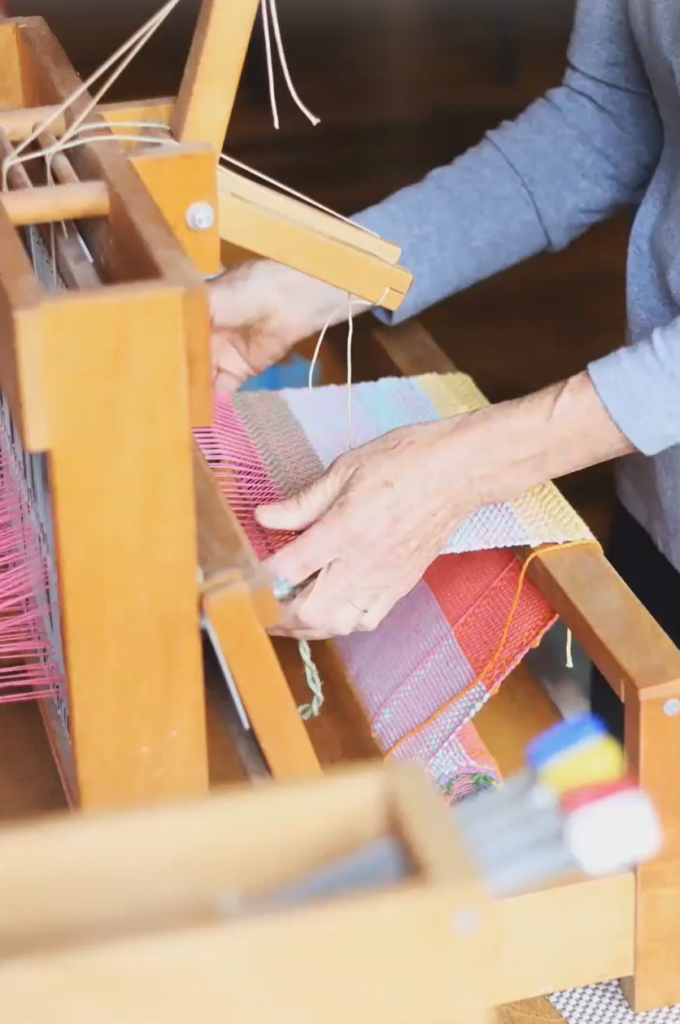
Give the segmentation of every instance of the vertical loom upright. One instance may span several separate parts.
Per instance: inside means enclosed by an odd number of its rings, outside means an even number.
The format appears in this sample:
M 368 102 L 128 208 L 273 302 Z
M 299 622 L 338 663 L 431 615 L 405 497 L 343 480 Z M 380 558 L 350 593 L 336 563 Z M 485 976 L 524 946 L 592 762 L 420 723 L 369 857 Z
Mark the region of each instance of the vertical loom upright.
M 398 249 L 346 223 L 217 168 L 259 0 L 204 0 L 178 101 L 95 108 L 52 33 L 41 19 L 18 19 L 0 24 L 0 139 L 9 190 L 0 198 L 0 379 L 9 441 L 18 441 L 15 471 L 31 512 L 40 552 L 36 601 L 45 611 L 51 697 L 43 701 L 46 722 L 68 790 L 83 808 L 112 807 L 205 790 L 208 783 L 200 635 L 200 618 L 207 624 L 233 679 L 246 713 L 265 714 L 260 746 L 271 771 L 278 775 L 314 774 L 320 768 L 264 629 L 277 618 L 276 602 L 192 438 L 191 428 L 211 422 L 209 311 L 202 277 L 220 270 L 220 241 L 286 262 L 365 299 L 396 308 L 411 279 L 397 264 Z M 49 180 L 44 178 L 44 160 L 16 161 L 13 148 L 42 125 L 37 144 L 48 149 L 84 115 L 88 141 L 53 156 Z M 114 141 L 115 126 L 148 122 L 168 125 L 167 139 L 127 143 Z M 266 711 L 256 688 L 262 676 L 269 678 L 272 701 Z M 53 600 L 41 590 L 43 573 L 51 583 Z

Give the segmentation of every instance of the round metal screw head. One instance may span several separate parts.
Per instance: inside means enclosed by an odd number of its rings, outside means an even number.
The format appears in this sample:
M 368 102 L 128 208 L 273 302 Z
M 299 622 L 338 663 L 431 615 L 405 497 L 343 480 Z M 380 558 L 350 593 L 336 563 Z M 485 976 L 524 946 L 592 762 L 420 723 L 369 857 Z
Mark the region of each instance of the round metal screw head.
M 198 231 L 203 231 L 208 230 L 215 224 L 215 212 L 212 206 L 206 202 L 197 202 L 190 205 L 186 212 L 186 223 L 191 230 Z
M 676 716 L 680 714 L 680 700 L 673 698 L 665 701 L 663 708 L 664 714 L 668 716 Z

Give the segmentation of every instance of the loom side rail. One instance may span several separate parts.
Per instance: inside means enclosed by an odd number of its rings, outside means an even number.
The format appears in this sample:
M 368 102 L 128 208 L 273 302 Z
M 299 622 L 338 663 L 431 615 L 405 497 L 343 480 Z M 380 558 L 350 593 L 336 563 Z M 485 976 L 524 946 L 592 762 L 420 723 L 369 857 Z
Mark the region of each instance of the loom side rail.
M 631 770 L 656 804 L 667 838 L 662 856 L 636 870 L 635 935 L 634 973 L 624 980 L 624 991 L 633 1009 L 639 1012 L 680 1002 L 680 979 L 674 962 L 680 943 L 680 792 L 675 782 L 680 773 L 680 651 L 621 579 L 598 548 L 590 545 L 546 552 L 535 558 L 527 571 L 625 704 L 625 747 Z M 369 353 L 362 347 L 365 360 L 376 360 L 364 368 L 368 374 L 391 373 L 455 372 L 456 367 L 421 324 L 405 324 L 389 331 L 379 328 L 372 331 L 376 343 Z
M 259 1022 L 275 1003 L 285 1006 L 292 992 L 304 993 L 295 1013 L 342 1021 L 354 1009 L 351 991 L 329 1010 L 326 970 L 365 971 L 369 949 L 372 969 L 362 985 L 345 988 L 374 993 L 391 1019 L 407 1022 L 428 1019 L 470 1021 L 476 1005 L 463 999 L 451 971 L 464 965 L 474 982 L 470 998 L 500 1003 L 613 977 L 632 969 L 634 884 L 631 874 L 598 880 L 575 879 L 489 904 L 439 798 L 417 769 L 401 766 L 341 770 L 316 781 L 239 790 L 186 804 L 99 818 L 53 819 L 3 831 L 0 847 L 0 949 L 0 999 L 10 1013 L 32 970 L 42 981 L 32 991 L 67 1004 L 90 986 L 83 982 L 96 971 L 137 993 L 154 988 L 167 992 L 174 972 L 202 996 L 212 988 L 207 978 L 219 959 L 223 998 L 238 998 L 239 1016 Z M 293 915 L 266 915 L 258 920 L 227 920 L 230 893 L 255 897 L 381 836 L 397 833 L 409 852 L 414 873 L 390 891 L 298 908 Z M 252 986 L 247 964 L 273 957 L 285 966 L 271 981 L 271 996 L 264 1006 L 241 998 L 242 986 Z M 474 927 L 458 930 L 455 923 L 475 910 Z M 53 855 L 46 862 L 43 852 L 47 844 Z M 193 940 L 181 930 L 191 924 Z

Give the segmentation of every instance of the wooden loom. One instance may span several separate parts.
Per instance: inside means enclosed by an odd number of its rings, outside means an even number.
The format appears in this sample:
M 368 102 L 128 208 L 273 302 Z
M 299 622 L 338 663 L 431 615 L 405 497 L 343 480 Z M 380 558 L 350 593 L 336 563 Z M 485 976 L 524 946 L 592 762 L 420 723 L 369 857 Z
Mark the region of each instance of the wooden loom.
M 53 161 L 56 185 L 44 185 L 16 165 L 9 174 L 10 192 L 0 197 L 0 387 L 27 452 L 48 453 L 70 727 L 66 734 L 55 707 L 43 702 L 44 717 L 67 785 L 83 809 L 112 808 L 206 791 L 209 771 L 199 617 L 209 622 L 253 728 L 243 735 L 230 718 L 227 731 L 240 756 L 234 760 L 220 720 L 209 716 L 213 775 L 221 781 L 268 772 L 281 779 L 313 775 L 332 761 L 377 757 L 377 751 L 331 644 L 317 650 L 327 694 L 323 717 L 307 730 L 299 718 L 289 684 L 298 686 L 289 646 L 272 647 L 266 633 L 278 609 L 258 565 L 190 439 L 190 428 L 211 420 L 208 309 L 203 279 L 236 251 L 249 251 L 297 267 L 366 300 L 397 308 L 410 283 L 396 247 L 309 207 L 216 167 L 259 0 L 205 0 L 189 63 L 178 99 L 99 107 L 98 117 L 111 124 L 147 120 L 168 124 L 179 146 L 122 145 L 84 145 Z M 625 702 L 628 756 L 665 820 L 665 855 L 636 873 L 602 881 L 581 881 L 517 898 L 501 912 L 503 943 L 521 950 L 527 966 L 507 975 L 502 1002 L 608 978 L 626 977 L 626 991 L 636 1010 L 680 1001 L 675 955 L 680 937 L 680 791 L 674 783 L 680 758 L 680 655 L 595 548 L 577 548 L 538 557 L 529 573 Z M 0 24 L 0 145 L 4 155 L 74 91 L 80 80 L 41 19 L 20 19 Z M 538 687 L 522 675 L 479 716 L 480 731 L 506 770 L 525 741 L 552 713 Z M 452 370 L 450 363 L 421 328 L 410 326 L 390 332 L 377 330 L 363 355 L 365 376 Z M 69 289 L 55 294 L 40 287 L 17 229 L 74 220 L 92 258 L 59 231 L 54 235 L 59 272 Z M 58 137 L 81 109 L 84 97 L 49 128 Z M 503 721 L 501 748 L 493 741 L 499 719 Z M 543 937 L 547 927 L 557 933 L 549 945 Z
M 395 767 L 354 769 L 304 783 L 269 785 L 149 811 L 44 821 L 0 831 L 0 995 L 4 1024 L 105 1024 L 212 1024 L 227 1019 L 235 1024 L 265 1024 L 273 1018 L 294 1024 L 345 1024 L 349 1020 L 370 1020 L 387 1024 L 419 1024 L 423 1019 L 449 1024 L 485 1024 L 497 993 L 482 982 L 497 921 L 471 859 L 432 787 L 414 765 Z M 395 839 L 406 855 L 403 878 L 290 907 L 258 907 L 255 916 L 244 915 L 237 902 L 260 901 L 275 889 L 387 836 Z M 266 984 L 253 984 L 253 977 L 266 972 Z M 47 844 L 54 856 L 42 856 Z

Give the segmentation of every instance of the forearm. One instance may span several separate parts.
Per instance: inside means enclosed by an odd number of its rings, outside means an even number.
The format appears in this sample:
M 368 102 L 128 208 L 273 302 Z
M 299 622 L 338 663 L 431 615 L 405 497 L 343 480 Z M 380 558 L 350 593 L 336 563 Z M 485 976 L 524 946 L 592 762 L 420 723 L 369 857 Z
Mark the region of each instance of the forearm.
M 461 425 L 452 420 L 448 444 L 459 452 L 462 440 L 466 448 L 473 488 L 479 505 L 512 499 L 530 488 L 587 467 L 631 453 L 636 449 L 610 416 L 598 395 L 588 374 L 585 372 L 524 398 L 495 405 L 471 414 Z

